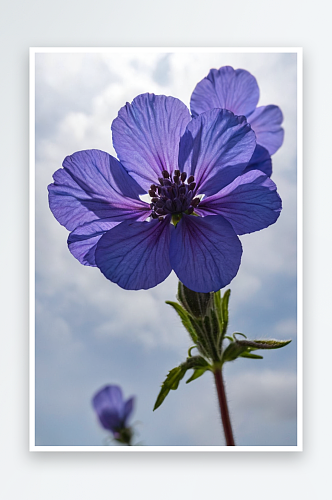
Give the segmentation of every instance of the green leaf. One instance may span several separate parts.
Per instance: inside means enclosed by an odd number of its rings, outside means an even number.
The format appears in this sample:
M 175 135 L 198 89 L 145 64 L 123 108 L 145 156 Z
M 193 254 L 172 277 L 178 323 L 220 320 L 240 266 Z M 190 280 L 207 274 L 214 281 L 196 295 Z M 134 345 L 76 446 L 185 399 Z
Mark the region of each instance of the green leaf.
M 249 350 L 247 346 L 242 346 L 237 342 L 231 342 L 224 351 L 222 357 L 222 363 L 229 361 L 232 361 L 236 359 L 240 356 L 245 352 L 249 352 Z
M 263 359 L 263 356 L 258 355 L 254 354 L 250 353 L 252 352 L 246 352 L 246 351 L 241 354 L 240 353 L 240 357 L 255 359 Z
M 187 330 L 194 343 L 198 342 L 197 341 L 197 335 L 193 327 L 188 314 L 182 306 L 176 302 L 168 301 L 166 301 L 166 304 L 168 304 L 172 306 L 176 311 L 180 317 L 183 325 Z
M 170 370 L 165 380 L 162 385 L 154 407 L 153 411 L 159 407 L 162 403 L 171 390 L 176 390 L 181 380 L 185 374 L 188 369 L 203 370 L 202 373 L 197 374 L 193 379 L 191 376 L 191 381 L 198 377 L 211 368 L 209 364 L 205 359 L 200 356 L 192 356 L 194 357 L 187 358 L 187 360 L 179 366 Z
M 161 389 L 157 398 L 153 411 L 159 407 L 162 403 L 170 391 L 171 390 L 176 390 L 179 384 L 180 380 L 184 377 L 186 370 L 183 370 L 181 366 L 171 369 L 161 387 Z
M 199 368 L 195 369 L 193 374 L 186 382 L 187 384 L 194 380 L 198 378 L 202 375 L 208 370 L 210 370 L 210 368 L 208 367 L 204 368 Z

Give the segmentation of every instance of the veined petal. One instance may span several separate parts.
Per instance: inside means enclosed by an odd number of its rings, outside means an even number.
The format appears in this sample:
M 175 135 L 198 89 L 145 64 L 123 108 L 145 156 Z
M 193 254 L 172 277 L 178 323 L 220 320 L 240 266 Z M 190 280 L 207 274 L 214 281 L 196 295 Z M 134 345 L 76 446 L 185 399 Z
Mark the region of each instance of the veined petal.
M 81 225 L 99 218 L 107 218 L 118 221 L 128 218 L 138 218 L 144 213 L 148 216 L 150 206 L 139 199 L 139 195 L 143 190 L 128 174 L 121 164 L 113 157 L 103 151 L 95 150 L 87 150 L 78 152 L 66 157 L 63 163 L 63 168 L 57 170 L 53 176 L 55 182 L 48 186 L 49 194 L 49 204 L 52 212 L 56 219 L 70 231 Z
M 158 182 L 158 178 L 162 176 L 162 171 L 166 170 L 171 174 L 178 166 L 178 160 L 179 142 L 187 124 L 190 120 L 190 114 L 188 108 L 178 99 L 161 95 L 143 94 L 136 97 L 131 104 L 127 103 L 119 112 L 117 118 L 112 122 L 113 145 L 121 162 L 133 178 L 144 188 L 148 190 L 151 184 Z
M 165 280 L 172 270 L 169 258 L 169 249 L 171 232 L 174 228 L 169 223 L 167 216 L 163 221 L 155 220 L 148 222 L 124 221 L 103 235 L 98 242 L 96 252 L 96 264 L 107 279 L 128 290 L 147 289 L 151 288 Z
M 219 214 L 224 216 L 232 225 L 237 235 L 249 233 L 263 229 L 276 222 L 279 216 L 282 207 L 281 200 L 277 192 L 275 183 L 268 177 L 260 171 L 254 170 L 248 172 L 234 180 L 231 184 L 212 196 L 204 198 L 197 209 L 197 213 L 204 215 L 213 214 Z
M 252 156 L 256 145 L 255 135 L 244 117 L 235 116 L 232 112 L 227 110 L 213 109 L 200 115 L 189 123 L 180 143 L 179 160 L 179 167 L 181 171 L 186 171 L 188 175 L 194 175 L 198 194 L 212 195 L 226 185 L 243 172 Z
M 190 104 L 191 112 L 194 117 L 210 109 L 217 108 L 227 109 L 238 115 L 247 115 L 254 111 L 259 99 L 259 88 L 255 77 L 245 70 L 239 69 L 235 70 L 229 66 L 225 66 L 217 70 L 212 68 L 207 76 L 197 84 L 192 94 Z
M 254 153 L 247 166 L 243 173 L 253 170 L 259 170 L 266 174 L 269 178 L 272 173 L 272 162 L 271 157 L 268 151 L 263 147 L 257 144 Z
M 242 253 L 242 246 L 231 225 L 225 218 L 219 215 L 215 215 L 204 217 L 197 217 L 184 215 L 172 233 L 170 252 L 170 258 L 172 266 L 180 281 L 187 287 L 194 291 L 205 293 L 218 290 L 228 285 L 238 272 Z
M 283 120 L 283 115 L 279 107 L 274 105 L 269 105 L 267 106 L 258 107 L 251 115 L 247 117 L 248 121 L 254 130 L 256 135 L 257 143 L 267 149 L 271 156 L 273 154 L 279 149 L 283 142 L 284 136 L 284 130 L 280 127 Z
M 80 226 L 70 233 L 67 241 L 69 250 L 76 259 L 83 265 L 96 266 L 95 257 L 96 246 L 100 238 L 109 230 L 119 224 L 119 222 L 110 222 L 106 220 L 97 220 Z

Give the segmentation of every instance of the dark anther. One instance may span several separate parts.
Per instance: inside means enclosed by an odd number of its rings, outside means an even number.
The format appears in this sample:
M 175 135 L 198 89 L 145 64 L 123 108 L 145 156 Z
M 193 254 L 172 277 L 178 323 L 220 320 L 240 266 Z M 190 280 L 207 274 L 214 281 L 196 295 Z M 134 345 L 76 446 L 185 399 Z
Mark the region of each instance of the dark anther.
M 171 215 L 177 216 L 181 218 L 181 214 L 185 213 L 189 215 L 194 213 L 195 209 L 200 204 L 200 198 L 194 198 L 196 186 L 193 174 L 188 178 L 186 172 L 180 172 L 180 170 L 175 170 L 171 176 L 166 170 L 162 170 L 162 177 L 158 178 L 159 183 L 158 185 L 152 184 L 150 188 L 149 193 L 151 200 L 150 206 L 151 208 L 151 219 L 157 219 L 160 221 L 165 220 L 165 216 Z
M 173 201 L 169 199 L 168 199 L 165 204 L 165 207 L 170 211 L 172 211 L 174 208 Z

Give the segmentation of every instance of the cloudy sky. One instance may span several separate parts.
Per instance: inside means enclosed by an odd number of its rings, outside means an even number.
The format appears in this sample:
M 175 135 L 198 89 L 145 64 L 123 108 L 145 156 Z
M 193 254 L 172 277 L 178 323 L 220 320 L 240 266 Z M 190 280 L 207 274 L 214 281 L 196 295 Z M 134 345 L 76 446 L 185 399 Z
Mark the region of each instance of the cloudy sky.
M 36 446 L 103 446 L 108 433 L 99 426 L 91 405 L 91 398 L 98 389 L 108 383 L 121 385 L 126 397 L 136 395 L 134 418 L 137 441 L 146 446 L 211 446 L 224 444 L 212 375 L 207 374 L 190 384 L 180 383 L 179 389 L 171 393 L 156 411 L 152 411 L 161 384 L 169 370 L 184 361 L 191 342 L 173 310 L 164 301 L 176 299 L 177 279 L 173 272 L 161 285 L 146 291 L 126 291 L 105 279 L 98 269 L 82 266 L 69 252 L 66 244 L 68 233 L 54 218 L 48 207 L 47 186 L 65 157 L 79 150 L 96 148 L 114 154 L 110 127 L 120 108 L 140 93 L 150 92 L 178 97 L 188 106 L 194 86 L 212 69 L 227 65 L 248 70 L 257 78 L 260 88 L 260 105 L 276 104 L 283 110 L 285 138 L 282 148 L 273 156 L 273 178 L 283 201 L 283 210 L 277 223 L 262 231 L 241 237 L 244 251 L 239 273 L 231 284 L 229 333 L 239 330 L 251 338 L 293 339 L 285 349 L 265 352 L 263 361 L 240 359 L 225 366 L 225 378 L 236 443 L 243 446 L 296 445 L 297 344 L 296 299 L 296 54 L 262 53 L 128 53 L 40 53 L 35 55 L 36 75 L 36 372 Z

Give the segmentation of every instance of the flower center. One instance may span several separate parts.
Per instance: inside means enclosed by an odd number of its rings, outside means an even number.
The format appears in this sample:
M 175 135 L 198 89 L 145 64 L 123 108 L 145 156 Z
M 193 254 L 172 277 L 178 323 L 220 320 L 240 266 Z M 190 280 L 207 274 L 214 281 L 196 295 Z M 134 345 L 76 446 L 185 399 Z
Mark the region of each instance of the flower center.
M 151 200 L 150 206 L 152 210 L 151 216 L 154 220 L 158 218 L 161 222 L 167 214 L 180 214 L 185 213 L 189 215 L 193 213 L 200 201 L 199 197 L 194 198 L 194 191 L 196 184 L 192 175 L 187 178 L 187 174 L 178 170 L 174 171 L 173 178 L 165 169 L 162 173 L 163 177 L 158 179 L 160 184 L 156 185 L 152 184 L 150 188 L 149 193 Z

